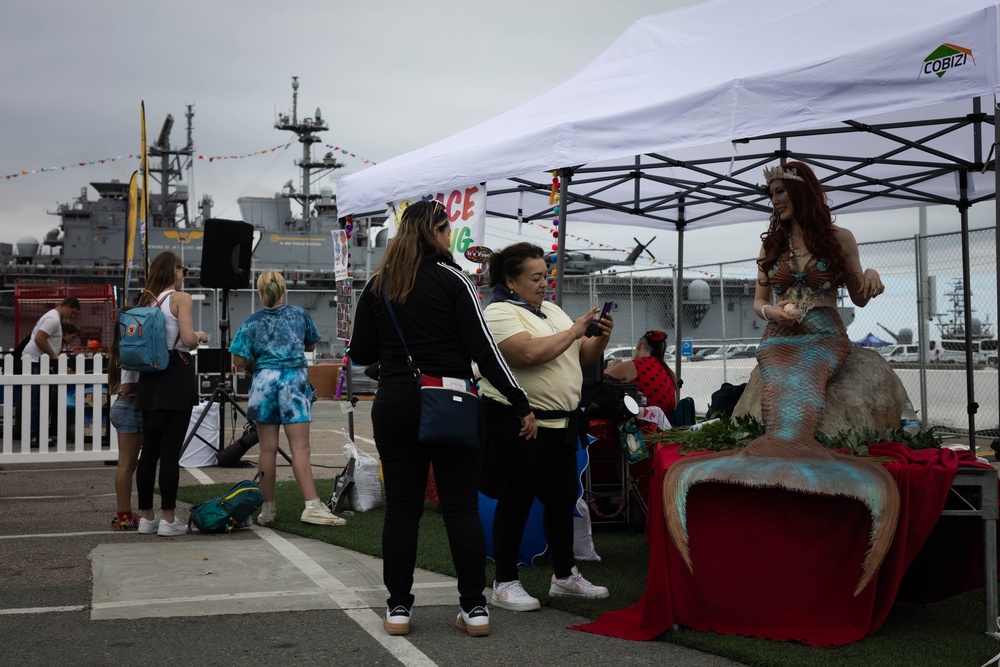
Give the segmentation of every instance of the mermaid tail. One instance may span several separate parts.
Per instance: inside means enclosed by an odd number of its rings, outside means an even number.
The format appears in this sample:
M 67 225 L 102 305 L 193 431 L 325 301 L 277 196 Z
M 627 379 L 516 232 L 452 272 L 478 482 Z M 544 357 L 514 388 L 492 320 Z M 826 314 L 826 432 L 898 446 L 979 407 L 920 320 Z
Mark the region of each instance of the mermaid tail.
M 697 483 L 719 482 L 759 488 L 779 488 L 812 494 L 853 498 L 865 504 L 872 516 L 869 548 L 862 566 L 862 575 L 853 594 L 858 595 L 870 582 L 891 546 L 899 513 L 899 492 L 894 480 L 882 466 L 858 458 L 834 454 L 822 446 L 815 438 L 816 429 L 824 414 L 827 382 L 847 358 L 851 348 L 843 326 L 834 308 L 818 308 L 810 311 L 803 322 L 786 328 L 771 324 L 765 332 L 758 354 L 764 385 L 761 399 L 765 433 L 739 452 L 724 452 L 678 461 L 666 473 L 663 489 L 664 514 L 671 539 L 689 569 L 693 569 L 688 542 L 686 504 L 688 490 Z

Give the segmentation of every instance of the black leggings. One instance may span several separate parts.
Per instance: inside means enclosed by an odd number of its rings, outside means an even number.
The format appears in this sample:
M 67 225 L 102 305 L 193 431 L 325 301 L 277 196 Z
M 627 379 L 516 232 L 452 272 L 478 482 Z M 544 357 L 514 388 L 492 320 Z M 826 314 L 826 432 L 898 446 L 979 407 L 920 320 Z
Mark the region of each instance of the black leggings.
M 192 409 L 188 407 L 187 411 L 159 410 L 143 411 L 143 441 L 136 472 L 136 481 L 139 510 L 149 510 L 153 508 L 153 492 L 156 480 L 157 461 L 160 465 L 159 484 L 162 510 L 175 510 L 178 485 L 181 450 L 190 420 Z
M 478 510 L 478 482 L 481 457 L 478 449 L 419 444 L 417 437 L 419 418 L 419 388 L 414 384 L 381 384 L 372 407 L 373 431 L 385 478 L 386 504 L 382 536 L 383 578 L 389 593 L 387 605 L 390 609 L 398 605 L 411 608 L 415 598 L 411 591 L 416 560 L 419 523 L 423 512 L 429 468 L 432 464 L 453 562 L 457 575 L 461 606 L 467 613 L 477 606 L 485 606 L 485 538 Z
M 498 499 L 493 526 L 493 539 L 497 582 L 518 580 L 518 553 L 532 504 L 536 496 L 543 505 L 543 526 L 554 573 L 559 578 L 569 577 L 575 564 L 573 549 L 573 512 L 579 492 L 579 478 L 575 452 L 566 444 L 566 429 L 539 428 L 537 439 L 528 441 L 518 437 L 516 431 L 508 436 L 507 444 L 518 467 L 513 471 L 518 477 L 517 484 Z M 488 434 L 494 428 L 503 428 L 491 421 L 486 424 Z

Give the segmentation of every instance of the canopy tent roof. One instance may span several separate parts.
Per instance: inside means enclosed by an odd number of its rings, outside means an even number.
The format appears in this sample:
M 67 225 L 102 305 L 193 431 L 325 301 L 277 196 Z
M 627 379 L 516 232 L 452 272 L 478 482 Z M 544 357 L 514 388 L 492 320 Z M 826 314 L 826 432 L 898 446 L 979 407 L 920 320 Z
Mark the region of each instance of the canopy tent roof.
M 339 215 L 381 214 L 388 203 L 487 183 L 487 216 L 533 220 L 553 217 L 549 196 L 553 170 L 559 170 L 562 185 L 559 219 L 650 227 L 679 231 L 678 259 L 682 274 L 684 230 L 766 219 L 771 207 L 759 187 L 762 167 L 780 160 L 801 160 L 813 166 L 836 212 L 855 212 L 923 205 L 955 204 L 962 215 L 963 257 L 968 257 L 968 206 L 996 197 L 995 102 L 999 79 L 998 0 L 908 0 L 904 3 L 866 0 L 712 0 L 638 21 L 597 58 L 560 86 L 499 116 L 443 140 L 338 180 Z M 975 399 L 971 379 L 968 387 L 970 445 L 975 446 Z M 966 331 L 971 323 L 968 262 L 963 263 Z M 562 275 L 566 234 L 559 234 L 559 271 Z M 967 347 L 967 374 L 973 369 L 970 343 Z M 680 299 L 675 335 L 681 337 Z
M 552 217 L 548 196 L 554 169 L 567 169 L 573 176 L 565 207 L 574 220 L 675 229 L 680 221 L 689 229 L 767 218 L 769 204 L 757 188 L 762 166 L 781 158 L 804 160 L 814 166 L 836 210 L 850 212 L 918 205 L 972 203 L 994 197 L 994 175 L 980 173 L 993 139 L 993 95 L 998 87 L 998 4 L 991 0 L 908 0 L 904 5 L 866 0 L 714 0 L 639 20 L 599 56 L 568 81 L 530 102 L 450 137 L 338 180 L 338 205 L 341 215 L 383 211 L 390 202 L 487 182 L 488 215 L 528 220 Z M 963 194 L 958 173 L 966 174 L 967 192 Z
M 883 347 L 891 345 L 891 343 L 883 340 L 874 335 L 874 334 L 870 332 L 858 341 L 852 341 L 852 344 L 856 346 L 875 347 Z

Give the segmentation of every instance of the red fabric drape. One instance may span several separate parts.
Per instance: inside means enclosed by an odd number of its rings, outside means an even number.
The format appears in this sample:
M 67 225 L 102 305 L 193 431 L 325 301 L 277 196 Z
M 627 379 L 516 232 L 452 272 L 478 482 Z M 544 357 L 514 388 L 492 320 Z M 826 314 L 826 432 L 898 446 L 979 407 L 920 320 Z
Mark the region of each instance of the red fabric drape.
M 654 471 L 647 527 L 650 555 L 646 589 L 637 605 L 605 614 L 596 621 L 573 628 L 626 639 L 647 640 L 660 635 L 675 623 L 698 630 L 801 642 L 814 646 L 840 646 L 874 633 L 884 621 L 899 592 L 903 577 L 935 527 L 960 461 L 960 455 L 949 449 L 912 450 L 896 442 L 870 446 L 871 456 L 892 458 L 885 465 L 896 481 L 901 493 L 901 512 L 893 545 L 873 582 L 856 597 L 852 593 L 859 579 L 871 524 L 868 510 L 858 501 L 789 492 L 778 489 L 756 489 L 716 483 L 698 484 L 688 494 L 688 529 L 694 572 L 688 571 L 667 534 L 662 515 L 662 481 L 667 468 L 681 457 L 678 445 L 660 446 L 654 456 Z M 951 595 L 982 584 L 981 569 L 979 577 L 956 577 Z M 963 464 L 980 465 L 965 451 Z M 966 530 L 980 530 L 981 522 L 966 523 Z

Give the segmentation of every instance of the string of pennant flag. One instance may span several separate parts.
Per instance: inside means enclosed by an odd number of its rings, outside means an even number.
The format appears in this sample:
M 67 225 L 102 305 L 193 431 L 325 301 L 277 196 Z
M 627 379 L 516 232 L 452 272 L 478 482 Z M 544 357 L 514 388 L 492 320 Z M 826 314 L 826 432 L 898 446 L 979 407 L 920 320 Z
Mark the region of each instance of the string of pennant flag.
M 11 173 L 0 175 L 0 179 L 7 181 L 24 176 L 62 171 L 67 169 L 92 166 L 115 162 L 120 160 L 133 159 L 139 160 L 141 156 L 134 154 L 127 154 L 92 160 L 74 162 L 70 164 L 22 169 Z M 230 160 L 243 159 L 288 149 L 292 143 L 287 143 L 266 149 L 259 150 L 244 154 L 198 155 L 197 160 L 213 163 L 218 160 Z M 361 161 L 365 164 L 377 164 L 373 161 L 362 157 L 340 146 L 325 144 L 328 148 Z M 186 166 L 190 167 L 190 163 Z

